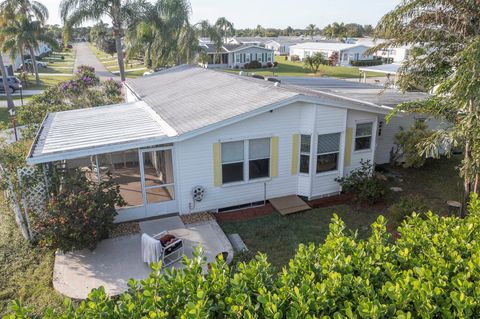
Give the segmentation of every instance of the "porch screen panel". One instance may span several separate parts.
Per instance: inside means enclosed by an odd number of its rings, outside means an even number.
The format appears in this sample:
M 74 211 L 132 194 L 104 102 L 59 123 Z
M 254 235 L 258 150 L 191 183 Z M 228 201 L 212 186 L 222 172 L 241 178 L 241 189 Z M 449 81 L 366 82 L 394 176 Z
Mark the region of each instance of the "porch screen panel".
M 98 170 L 99 168 L 101 179 L 106 180 L 111 174 L 113 182 L 120 187 L 120 194 L 127 204 L 127 207 L 139 206 L 143 205 L 142 187 L 141 183 L 139 155 L 137 149 L 132 149 L 113 153 L 101 154 L 97 156 L 99 165 Z

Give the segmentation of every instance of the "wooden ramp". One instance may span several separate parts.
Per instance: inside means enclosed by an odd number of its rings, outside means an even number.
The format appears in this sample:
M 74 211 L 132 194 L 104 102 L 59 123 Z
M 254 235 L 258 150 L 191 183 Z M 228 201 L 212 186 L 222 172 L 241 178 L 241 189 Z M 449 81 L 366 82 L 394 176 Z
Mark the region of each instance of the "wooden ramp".
M 290 195 L 288 196 L 271 199 L 269 200 L 273 207 L 283 216 L 298 212 L 304 211 L 312 208 L 306 203 L 302 199 L 295 195 Z

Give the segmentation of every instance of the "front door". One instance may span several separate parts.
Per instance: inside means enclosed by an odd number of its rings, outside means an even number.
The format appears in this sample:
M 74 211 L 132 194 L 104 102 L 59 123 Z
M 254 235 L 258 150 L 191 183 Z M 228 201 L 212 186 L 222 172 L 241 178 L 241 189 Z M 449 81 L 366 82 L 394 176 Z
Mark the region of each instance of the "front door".
M 176 203 L 175 185 L 174 182 L 173 149 L 170 147 L 165 147 L 161 148 L 145 149 L 140 150 L 141 181 L 142 185 L 142 192 L 145 210 L 145 217 L 157 216 L 172 213 L 177 210 Z

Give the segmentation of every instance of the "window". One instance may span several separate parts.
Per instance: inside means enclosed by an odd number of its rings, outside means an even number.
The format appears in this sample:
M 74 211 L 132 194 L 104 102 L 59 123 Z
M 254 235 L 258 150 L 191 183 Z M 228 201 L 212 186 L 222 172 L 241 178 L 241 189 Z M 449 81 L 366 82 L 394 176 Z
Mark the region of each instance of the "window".
M 299 171 L 300 173 L 309 174 L 310 158 L 311 140 L 311 136 L 309 135 L 301 135 L 300 148 L 300 162 Z
M 265 178 L 270 176 L 270 138 L 264 138 L 262 139 L 257 139 L 249 140 L 249 179 Z
M 272 55 L 273 54 L 269 53 L 267 55 L 268 62 L 271 62 L 272 60 Z
M 236 63 L 240 63 L 241 61 L 240 60 L 240 56 L 242 55 L 238 54 L 235 54 L 236 59 Z
M 244 141 L 238 141 L 236 142 L 232 142 L 222 143 L 222 151 L 221 149 L 222 157 L 222 181 L 224 184 L 227 183 L 243 181 L 244 179 Z
M 355 144 L 355 151 L 364 150 L 368 150 L 371 148 L 372 136 L 373 122 L 368 122 L 370 123 L 359 123 L 356 125 Z
M 222 183 L 225 184 L 235 182 L 241 182 L 247 180 L 253 180 L 262 178 L 266 178 L 270 176 L 270 138 L 261 138 L 242 141 L 226 142 L 221 144 L 222 174 Z
M 319 173 L 331 171 L 334 171 L 338 169 L 338 164 L 340 145 L 340 139 L 341 133 L 334 133 L 332 134 L 318 135 L 317 150 L 317 163 L 316 172 Z

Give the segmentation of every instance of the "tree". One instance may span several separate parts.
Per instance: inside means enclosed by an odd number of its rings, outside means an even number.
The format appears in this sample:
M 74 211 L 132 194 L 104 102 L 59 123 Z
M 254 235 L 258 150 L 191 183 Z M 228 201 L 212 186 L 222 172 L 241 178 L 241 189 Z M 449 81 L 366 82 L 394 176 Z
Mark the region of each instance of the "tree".
M 126 35 L 127 57 L 142 56 L 147 66 L 152 67 L 161 67 L 183 63 L 190 62 L 198 51 L 198 40 L 195 34 L 194 26 L 190 26 L 189 17 L 191 10 L 188 0 L 160 0 L 153 4 L 144 4 L 146 11 L 144 19 L 137 22 L 134 26 L 130 28 Z
M 9 19 L 6 26 L 0 29 L 0 33 L 6 38 L 2 50 L 18 53 L 23 52 L 23 49 L 28 50 L 30 57 L 37 84 L 40 83 L 40 80 L 37 63 L 35 55 L 35 50 L 38 50 L 41 42 L 49 44 L 52 48 L 56 48 L 58 44 L 56 40 L 45 34 L 43 27 L 40 21 L 31 21 L 25 14 L 17 17 L 14 19 Z
M 284 31 L 284 35 L 291 36 L 292 36 L 292 35 L 294 31 L 294 29 L 290 26 L 288 26 Z
M 29 21 L 35 20 L 39 21 L 43 26 L 48 19 L 49 15 L 47 7 L 42 4 L 41 2 L 33 0 L 2 0 L 0 3 L 0 10 L 8 12 L 12 12 L 14 16 L 22 15 L 26 16 Z
M 310 56 L 305 57 L 304 61 L 305 65 L 309 67 L 312 71 L 313 73 L 317 73 L 321 65 L 328 65 L 329 61 L 325 58 L 323 54 L 319 52 L 317 52 Z
M 306 28 L 305 33 L 306 35 L 311 37 L 313 40 L 313 38 L 319 31 L 319 30 L 315 24 L 309 24 Z
M 79 25 L 88 20 L 99 20 L 106 15 L 111 19 L 113 34 L 115 40 L 117 56 L 121 80 L 125 82 L 125 74 L 124 57 L 121 38 L 123 37 L 125 28 L 127 28 L 135 22 L 142 19 L 145 14 L 145 2 L 141 0 L 132 1 L 128 0 L 106 0 L 102 1 L 96 0 L 62 0 L 60 7 L 61 15 L 64 22 L 75 26 Z
M 405 130 L 403 129 L 395 135 L 394 142 L 396 149 L 393 150 L 392 163 L 402 162 L 404 167 L 413 167 L 418 168 L 423 166 L 426 160 L 426 156 L 421 154 L 421 150 L 420 146 L 422 142 L 430 137 L 432 133 L 432 131 L 428 129 L 428 125 L 420 121 L 416 121 L 409 129 Z
M 222 17 L 218 18 L 215 24 L 215 26 L 219 31 L 221 36 L 222 36 L 224 43 L 226 43 L 229 36 L 233 36 L 235 32 L 234 26 L 232 22 L 228 21 L 225 17 Z
M 464 180 L 464 200 L 463 211 L 465 211 L 468 196 L 471 191 L 479 192 L 480 156 L 480 90 L 480 30 L 479 26 L 480 7 L 476 1 L 443 1 L 437 0 L 419 1 L 409 0 L 403 2 L 382 18 L 376 29 L 376 36 L 387 37 L 387 41 L 369 50 L 371 52 L 401 45 L 422 45 L 403 64 L 399 71 L 398 85 L 404 90 L 414 87 L 434 91 L 432 96 L 425 100 L 401 104 L 395 111 L 419 112 L 445 119 L 452 124 L 448 129 L 439 129 L 421 143 L 421 153 L 432 156 L 437 156 L 440 145 L 448 151 L 455 147 L 463 146 L 464 156 L 460 169 L 460 173 Z
M 341 23 L 335 22 L 331 24 L 330 24 L 325 27 L 323 31 L 324 35 L 330 38 L 339 39 L 343 40 L 347 35 L 347 30 L 343 22 Z

